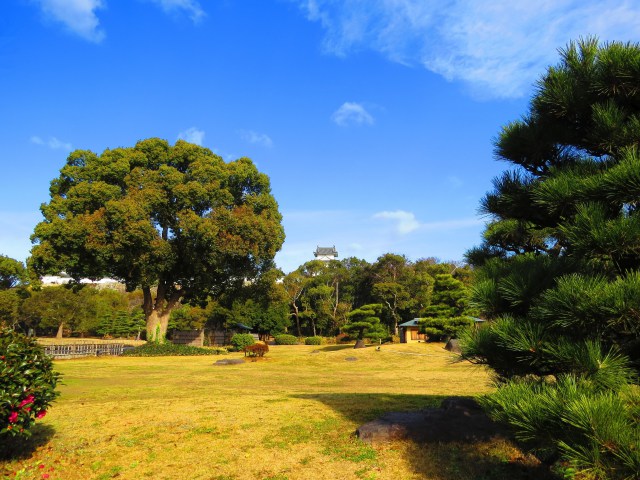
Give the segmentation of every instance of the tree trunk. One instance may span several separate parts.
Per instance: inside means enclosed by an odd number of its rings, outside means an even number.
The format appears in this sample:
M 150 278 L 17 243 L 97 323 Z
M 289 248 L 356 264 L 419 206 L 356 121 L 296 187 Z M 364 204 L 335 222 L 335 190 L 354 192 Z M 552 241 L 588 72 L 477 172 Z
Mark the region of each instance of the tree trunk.
M 300 337 L 302 336 L 301 331 L 301 327 L 299 318 L 298 314 L 298 310 L 296 307 L 294 315 L 296 320 L 296 324 L 298 337 Z
M 57 333 L 56 338 L 60 339 L 63 338 L 63 330 L 64 324 L 65 323 L 61 322 L 58 328 L 58 329 Z
M 164 310 L 160 312 L 154 309 L 147 318 L 147 341 L 150 342 L 162 343 L 165 341 L 166 337 L 169 319 L 171 310 Z
M 361 348 L 365 348 L 365 344 L 364 339 L 358 339 L 355 344 L 354 349 Z

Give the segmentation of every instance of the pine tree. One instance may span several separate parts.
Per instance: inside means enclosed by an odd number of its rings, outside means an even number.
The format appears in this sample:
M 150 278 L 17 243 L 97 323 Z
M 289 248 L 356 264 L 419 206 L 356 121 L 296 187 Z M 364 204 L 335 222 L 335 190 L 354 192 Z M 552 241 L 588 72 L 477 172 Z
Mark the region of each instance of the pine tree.
M 484 401 L 495 417 L 511 424 L 522 441 L 546 460 L 569 459 L 578 469 L 602 478 L 637 478 L 640 474 L 640 436 L 638 432 L 638 391 L 630 386 L 635 380 L 640 358 L 640 153 L 640 45 L 613 43 L 600 46 L 594 38 L 570 44 L 561 54 L 561 64 L 550 68 L 539 82 L 527 116 L 504 127 L 496 143 L 496 156 L 514 167 L 493 181 L 495 189 L 484 198 L 480 209 L 493 218 L 485 231 L 483 244 L 467 253 L 467 260 L 479 267 L 471 301 L 492 321 L 468 335 L 463 348 L 465 358 L 489 365 L 497 374 L 501 385 L 497 393 Z

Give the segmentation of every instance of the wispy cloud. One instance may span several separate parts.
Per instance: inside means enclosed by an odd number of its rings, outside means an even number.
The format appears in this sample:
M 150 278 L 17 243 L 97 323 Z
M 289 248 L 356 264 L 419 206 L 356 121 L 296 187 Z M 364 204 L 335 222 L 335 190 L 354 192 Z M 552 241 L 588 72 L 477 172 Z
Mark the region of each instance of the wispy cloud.
M 338 126 L 345 127 L 355 125 L 372 125 L 374 122 L 374 118 L 361 104 L 353 102 L 345 102 L 332 114 L 331 118 Z
M 87 40 L 98 43 L 104 39 L 105 35 L 104 31 L 100 27 L 100 23 L 95 11 L 105 6 L 103 0 L 34 0 L 40 8 L 46 19 L 64 24 L 67 29 L 74 33 Z
M 166 13 L 171 13 L 182 12 L 187 14 L 194 23 L 198 23 L 206 17 L 206 13 L 202 8 L 199 2 L 195 0 L 149 0 L 161 7 Z
M 30 142 L 37 145 L 46 146 L 50 148 L 56 150 L 58 149 L 68 151 L 74 150 L 72 144 L 68 142 L 64 142 L 55 137 L 50 137 L 45 141 L 40 137 L 35 135 L 30 137 Z
M 384 211 L 374 214 L 373 218 L 391 220 L 396 222 L 395 228 L 398 233 L 402 235 L 410 233 L 416 230 L 420 227 L 420 224 L 413 213 L 401 210 L 397 210 L 395 211 Z
M 602 40 L 640 40 L 637 26 L 640 22 L 640 3 L 627 0 L 543 0 L 536 2 L 521 2 L 510 0 L 489 0 L 482 2 L 471 0 L 453 0 L 446 2 L 426 2 L 422 0 L 345 0 L 339 3 L 332 0 L 297 0 L 309 20 L 321 23 L 326 33 L 323 46 L 327 52 L 341 56 L 366 49 L 378 51 L 393 61 L 409 65 L 420 65 L 448 79 L 465 82 L 478 95 L 489 97 L 518 97 L 528 93 L 531 85 L 548 64 L 557 63 L 557 48 L 564 47 L 570 40 L 594 34 Z
M 178 138 L 186 141 L 192 143 L 202 146 L 204 141 L 205 133 L 204 131 L 200 130 L 196 127 L 191 127 L 186 130 L 179 133 Z
M 105 37 L 105 32 L 101 27 L 97 11 L 106 7 L 106 0 L 31 0 L 39 6 L 46 20 L 61 23 L 71 32 L 91 42 L 100 43 Z M 197 0 L 144 0 L 159 6 L 166 14 L 185 13 L 194 23 L 198 23 L 206 17 L 206 13 Z
M 269 148 L 273 146 L 273 142 L 271 138 L 267 134 L 261 133 L 256 132 L 251 130 L 240 130 L 238 133 L 243 140 L 249 143 L 258 145 Z
M 452 219 L 429 222 L 420 222 L 417 214 L 400 210 L 372 214 L 371 212 L 347 210 L 320 210 L 288 211 L 284 210 L 283 215 L 283 223 L 287 236 L 283 249 L 276 257 L 277 265 L 285 271 L 291 271 L 306 261 L 313 260 L 313 253 L 317 245 L 336 245 L 340 259 L 352 256 L 365 259 L 371 262 L 384 253 L 397 252 L 405 254 L 414 259 L 434 256 L 445 259 L 460 259 L 469 246 L 469 238 L 478 238 L 482 229 L 483 222 L 475 218 Z M 400 228 L 408 232 L 401 235 Z

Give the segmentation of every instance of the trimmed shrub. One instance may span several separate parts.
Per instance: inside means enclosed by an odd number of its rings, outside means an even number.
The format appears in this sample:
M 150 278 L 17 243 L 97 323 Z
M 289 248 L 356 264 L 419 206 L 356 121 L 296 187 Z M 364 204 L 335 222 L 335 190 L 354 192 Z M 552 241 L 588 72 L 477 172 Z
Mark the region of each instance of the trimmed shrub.
M 254 357 L 263 357 L 267 352 L 268 354 L 269 349 L 268 345 L 264 343 L 253 343 L 255 344 L 249 345 L 244 348 L 245 356 Z
M 204 348 L 186 345 L 173 344 L 169 342 L 161 343 L 150 342 L 143 345 L 123 351 L 123 356 L 145 357 L 162 356 L 192 356 L 213 355 L 226 354 L 227 350 L 223 348 Z
M 241 334 L 234 334 L 230 340 L 231 345 L 235 348 L 236 351 L 242 351 L 246 347 L 255 343 L 254 337 L 250 334 L 245 334 L 239 333 Z
M 298 344 L 298 339 L 294 335 L 286 334 L 279 334 L 281 335 L 276 335 L 274 338 L 276 345 L 294 345 Z
M 335 338 L 336 345 L 337 344 L 344 343 L 349 343 L 353 341 L 349 335 L 345 333 L 339 333 Z
M 43 348 L 34 340 L 12 330 L 8 329 L 0 329 L 0 438 L 8 436 L 29 436 L 36 420 L 42 418 L 59 393 L 55 391 L 60 374 L 53 371 L 53 364 L 51 358 L 45 355 Z
M 305 338 L 305 345 L 321 345 L 322 343 L 322 337 L 316 336 L 311 336 L 313 337 L 309 337 Z

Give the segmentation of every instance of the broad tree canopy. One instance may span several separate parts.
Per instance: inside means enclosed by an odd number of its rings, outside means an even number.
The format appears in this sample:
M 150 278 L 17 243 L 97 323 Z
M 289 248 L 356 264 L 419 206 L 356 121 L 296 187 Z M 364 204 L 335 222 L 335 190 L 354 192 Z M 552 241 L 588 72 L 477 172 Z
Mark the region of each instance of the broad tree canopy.
M 70 154 L 58 177 L 50 183 L 51 201 L 40 208 L 45 218 L 34 229 L 31 265 L 38 274 L 64 272 L 76 279 L 110 277 L 123 282 L 129 291 L 142 287 L 149 339 L 164 337 L 170 311 L 181 301 L 203 303 L 208 298 L 242 282 L 244 278 L 253 278 L 272 266 L 274 256 L 285 239 L 277 204 L 270 191 L 269 179 L 247 157 L 227 163 L 208 149 L 179 140 L 173 147 L 164 140 L 152 138 L 137 143 L 134 147 L 105 150 L 100 156 L 88 150 L 76 150 Z M 157 293 L 153 299 L 152 286 Z

